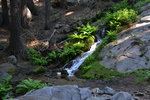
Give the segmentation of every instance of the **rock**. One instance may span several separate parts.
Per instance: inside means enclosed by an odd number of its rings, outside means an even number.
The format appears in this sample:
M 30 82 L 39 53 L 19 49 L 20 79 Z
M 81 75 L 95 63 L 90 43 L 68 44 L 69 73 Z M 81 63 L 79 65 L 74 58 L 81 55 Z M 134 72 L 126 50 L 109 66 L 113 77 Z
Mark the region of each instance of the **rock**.
M 150 27 L 150 22 L 145 23 L 144 21 L 143 23 L 139 23 L 131 27 L 131 30 L 118 34 L 117 39 L 116 41 L 108 44 L 101 50 L 100 55 L 104 56 L 103 57 L 103 58 L 100 62 L 104 67 L 109 68 L 113 68 L 120 72 L 130 72 L 139 69 L 145 69 L 150 68 L 150 62 L 145 58 L 150 58 L 150 48 L 149 44 L 150 38 L 150 32 L 148 32 L 148 31 Z
M 8 63 L 4 63 L 0 65 L 0 71 L 2 71 L 8 73 L 12 73 L 16 70 L 16 66 L 12 65 L 14 64 Z
M 54 28 L 56 29 L 60 29 L 63 25 L 64 24 L 58 23 L 57 23 Z
M 87 100 L 85 99 L 91 97 L 91 94 L 89 89 L 87 88 L 78 88 L 78 86 L 68 85 L 64 85 L 66 86 L 57 86 L 47 87 L 40 89 L 32 91 L 31 91 L 27 93 L 23 96 L 21 96 L 17 98 L 16 99 L 21 100 Z M 12 99 L 12 100 L 16 100 L 14 99 Z
M 103 100 L 97 97 L 91 97 L 85 100 Z
M 8 73 L 0 71 L 0 83 L 1 83 L 3 78 L 11 77 Z
M 145 96 L 145 93 L 139 92 L 135 92 L 135 96 Z
M 13 64 L 16 65 L 17 63 L 17 58 L 13 55 L 12 55 L 8 57 L 8 62 Z
M 119 92 L 117 93 L 114 95 L 113 94 L 112 100 L 133 100 L 135 99 L 131 96 L 132 95 L 127 92 Z
M 91 90 L 92 92 L 92 94 L 96 95 L 100 94 L 103 94 L 105 92 L 103 91 L 98 88 L 95 88 Z
M 107 94 L 113 95 L 117 92 L 115 90 L 109 87 L 105 87 L 104 93 Z
M 90 97 L 92 96 L 91 91 L 87 88 L 79 88 L 81 97 L 81 100 L 85 100 Z
M 139 11 L 142 12 L 148 9 L 150 9 L 150 3 L 148 3 L 148 4 L 142 7 L 141 8 Z

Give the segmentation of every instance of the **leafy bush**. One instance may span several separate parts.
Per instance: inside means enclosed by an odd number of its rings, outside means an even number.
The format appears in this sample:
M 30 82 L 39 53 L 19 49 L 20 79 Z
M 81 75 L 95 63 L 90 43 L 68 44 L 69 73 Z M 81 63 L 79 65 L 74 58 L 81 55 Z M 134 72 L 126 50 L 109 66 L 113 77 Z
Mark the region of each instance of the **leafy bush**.
M 2 99 L 2 100 L 7 98 L 6 95 L 7 94 L 13 89 L 12 85 L 10 83 L 11 77 L 6 78 L 2 79 L 2 83 L 0 85 L 0 99 Z
M 75 46 L 71 46 L 69 47 L 65 47 L 62 52 L 61 52 L 59 56 L 65 63 L 71 60 L 75 57 L 82 53 L 83 51 L 79 48 L 78 48 Z
M 137 18 L 137 12 L 132 9 L 130 9 L 124 8 L 126 9 L 115 11 L 117 12 L 112 13 L 108 13 L 106 14 L 106 18 L 108 21 L 108 22 L 110 29 L 115 30 L 117 30 L 121 28 L 121 26 L 126 25 L 127 25 L 132 22 L 136 20 Z
M 75 33 L 69 36 L 69 40 L 70 40 L 73 41 L 71 40 L 79 41 L 89 38 L 90 36 L 94 36 L 93 35 L 92 33 L 98 30 L 97 29 L 96 27 L 92 27 L 88 24 L 86 25 L 82 25 L 81 27 L 77 27 L 77 31 L 78 29 L 77 33 Z
M 28 48 L 28 56 L 29 60 L 33 63 L 32 64 L 36 65 L 40 65 L 43 66 L 48 64 L 48 63 L 45 57 L 42 57 L 41 53 L 38 51 L 30 48 L 29 50 Z
M 48 54 L 46 58 L 48 62 L 50 62 L 54 61 L 58 58 L 59 54 L 59 52 L 57 51 L 52 51 L 52 52 Z
M 41 83 L 41 81 L 39 80 L 33 80 L 29 78 L 25 80 L 24 80 L 19 83 L 19 85 L 17 85 L 16 93 L 20 94 L 21 93 L 25 93 L 34 89 L 39 89 L 47 86 L 51 86 L 50 85 L 45 83 Z

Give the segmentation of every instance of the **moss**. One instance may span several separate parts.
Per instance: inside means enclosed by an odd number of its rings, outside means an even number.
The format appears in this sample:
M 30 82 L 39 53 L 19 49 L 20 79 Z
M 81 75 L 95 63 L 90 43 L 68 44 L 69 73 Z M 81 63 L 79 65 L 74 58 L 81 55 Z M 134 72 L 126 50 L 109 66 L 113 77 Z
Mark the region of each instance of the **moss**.
M 10 69 L 6 72 L 11 75 L 15 73 L 16 71 L 16 69 L 12 69 L 14 68 Z
M 119 72 L 118 72 L 112 69 L 109 69 L 104 67 L 97 61 L 93 63 L 88 66 L 86 66 L 82 67 L 81 71 L 82 69 L 82 75 L 80 77 L 88 79 L 100 79 L 101 78 L 105 80 L 109 80 L 113 78 L 122 76 L 124 74 Z
M 36 68 L 32 71 L 34 74 L 40 74 L 45 72 L 46 70 L 46 68 L 41 66 Z

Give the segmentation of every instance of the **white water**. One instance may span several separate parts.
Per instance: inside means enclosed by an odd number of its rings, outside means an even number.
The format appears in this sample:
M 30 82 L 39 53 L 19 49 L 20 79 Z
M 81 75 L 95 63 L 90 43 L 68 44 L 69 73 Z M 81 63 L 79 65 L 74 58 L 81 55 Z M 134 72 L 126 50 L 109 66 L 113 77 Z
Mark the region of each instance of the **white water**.
M 90 49 L 90 50 L 82 54 L 73 60 L 72 61 L 72 66 L 69 68 L 65 68 L 66 65 L 67 67 L 67 63 L 64 67 L 65 69 L 68 73 L 69 78 L 70 77 L 75 75 L 74 74 L 78 69 L 83 62 L 84 62 L 86 58 L 92 54 L 96 49 L 97 46 L 101 43 L 102 39 L 100 39 L 97 35 L 97 39 L 98 41 L 93 44 Z

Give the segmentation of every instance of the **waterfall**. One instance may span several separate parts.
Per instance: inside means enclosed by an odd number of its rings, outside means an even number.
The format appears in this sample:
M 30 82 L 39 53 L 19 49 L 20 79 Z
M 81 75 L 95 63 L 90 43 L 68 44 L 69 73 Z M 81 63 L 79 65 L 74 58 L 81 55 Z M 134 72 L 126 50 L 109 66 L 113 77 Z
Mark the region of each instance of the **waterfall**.
M 73 60 L 70 62 L 72 62 L 72 66 L 69 68 L 65 68 L 66 65 L 67 67 L 67 63 L 64 67 L 65 69 L 68 73 L 68 77 L 69 75 L 70 77 L 75 75 L 74 74 L 85 60 L 88 56 L 89 56 L 95 51 L 97 46 L 101 43 L 102 39 L 99 37 L 98 36 L 99 35 L 96 35 L 97 37 L 97 42 L 96 42 L 91 46 L 90 50 L 84 53 L 83 53 L 79 56 Z

